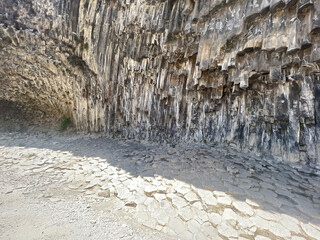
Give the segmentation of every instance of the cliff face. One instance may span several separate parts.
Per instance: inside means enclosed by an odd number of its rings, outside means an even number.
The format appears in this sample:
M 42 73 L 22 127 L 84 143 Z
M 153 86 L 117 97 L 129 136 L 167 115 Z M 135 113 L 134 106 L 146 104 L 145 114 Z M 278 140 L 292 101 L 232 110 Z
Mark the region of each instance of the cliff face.
M 18 101 L 49 114 L 70 115 L 79 129 L 91 131 L 102 131 L 108 134 L 159 140 L 190 140 L 234 143 L 242 148 L 272 155 L 284 160 L 319 164 L 320 142 L 320 0 L 150 0 L 14 0 L 10 1 L 0 0 L 1 25 L 0 30 L 0 98 L 12 101 Z

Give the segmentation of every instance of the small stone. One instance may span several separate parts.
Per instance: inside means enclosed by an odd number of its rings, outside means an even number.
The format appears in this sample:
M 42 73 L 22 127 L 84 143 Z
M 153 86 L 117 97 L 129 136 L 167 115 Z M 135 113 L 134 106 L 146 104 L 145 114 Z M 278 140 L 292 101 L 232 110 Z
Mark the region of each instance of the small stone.
M 228 196 L 219 196 L 217 199 L 218 203 L 221 204 L 228 206 L 230 206 L 232 202 L 231 198 Z
M 208 239 L 221 239 L 218 234 L 218 232 L 215 227 L 212 226 L 209 222 L 205 222 L 201 227 L 202 232 L 208 237 L 210 238 Z M 205 239 L 207 239 L 206 237 Z
M 188 229 L 191 233 L 195 234 L 199 232 L 201 227 L 201 225 L 196 220 L 192 219 L 193 220 L 188 221 L 188 224 L 187 222 Z
M 154 193 L 154 198 L 158 201 L 160 202 L 161 201 L 166 199 L 166 195 L 164 194 L 156 193 L 155 195 Z
M 228 238 L 229 239 L 233 237 L 236 238 L 238 237 L 238 232 L 232 227 L 224 223 L 220 224 L 222 225 L 218 225 L 217 229 L 220 234 Z
M 185 225 L 183 221 L 179 218 L 170 218 L 168 223 L 168 227 L 174 231 L 175 233 L 179 235 L 180 234 L 186 231 L 187 230 Z
M 282 225 L 286 228 L 292 232 L 297 233 L 295 234 L 299 234 L 300 233 L 300 229 L 298 225 L 299 224 L 298 220 L 290 216 L 283 214 L 281 214 L 280 223 Z
M 144 203 L 147 207 L 150 212 L 154 212 L 158 211 L 158 210 L 160 207 L 159 202 L 157 201 L 153 198 L 149 197 Z
M 176 192 L 182 194 L 180 195 L 184 195 L 190 191 L 190 185 L 187 184 L 181 181 L 175 180 L 173 183 L 173 188 Z
M 231 209 L 229 208 L 225 208 L 223 213 L 222 215 L 222 219 L 223 221 L 230 220 L 236 220 L 238 219 L 238 215 Z
M 215 197 L 213 195 L 211 191 L 200 189 L 198 189 L 197 192 L 200 197 L 204 203 L 208 206 L 215 206 L 217 205 L 217 201 Z
M 116 188 L 117 196 L 119 198 L 122 200 L 129 199 L 131 198 L 132 194 L 129 190 L 129 189 L 123 186 L 120 186 Z
M 224 211 L 222 215 L 222 222 L 228 221 L 226 222 L 228 222 L 233 226 L 235 226 L 237 222 L 238 218 L 238 215 L 231 209 L 228 208 L 224 209 Z
M 252 216 L 254 213 L 253 209 L 246 203 L 244 202 L 236 201 L 238 202 L 233 202 L 233 204 L 232 204 L 236 209 L 242 213 L 247 215 Z
M 195 220 L 196 220 L 201 223 L 208 221 L 209 219 L 208 215 L 206 211 L 200 210 L 194 208 L 193 211 L 195 215 Z
M 269 222 L 268 226 L 268 230 L 276 236 L 282 238 L 286 238 L 291 236 L 291 235 L 290 231 L 278 223 L 276 222 Z
M 198 196 L 194 193 L 194 192 L 190 191 L 183 197 L 189 202 L 191 202 L 191 203 L 199 200 Z
M 184 207 L 180 209 L 179 210 L 179 214 L 184 221 L 188 221 L 192 219 L 194 216 L 194 214 L 190 207 L 186 206 L 188 207 Z
M 147 185 L 149 186 L 146 186 L 144 190 L 147 196 L 151 196 L 153 193 L 157 191 L 157 188 L 151 185 Z
M 166 187 L 162 185 L 158 186 L 157 187 L 157 192 L 160 193 L 161 193 L 165 194 L 167 191 L 167 187 Z
M 188 204 L 183 198 L 176 196 L 175 195 L 172 199 L 172 204 L 178 208 L 179 209 L 184 207 L 188 205 Z
M 169 217 L 167 213 L 163 210 L 160 210 L 156 211 L 152 213 L 152 217 L 154 217 L 160 225 L 164 226 L 168 224 L 169 220 Z
M 221 223 L 222 218 L 219 214 L 215 213 L 209 213 L 209 221 L 215 226 L 216 226 Z
M 304 232 L 309 236 L 316 239 L 320 239 L 320 231 L 319 231 L 315 228 L 309 223 L 309 224 L 300 223 L 301 226 Z
M 237 222 L 238 220 L 238 224 L 237 226 L 241 228 L 239 229 L 248 229 L 254 226 L 254 223 L 253 223 L 249 220 L 247 216 L 241 217 L 243 216 L 238 216 Z
M 259 229 L 264 230 L 268 230 L 269 223 L 270 222 L 264 219 L 259 216 L 254 216 L 248 219 Z
M 201 203 L 200 202 L 196 202 L 191 205 L 199 210 L 203 210 L 203 207 Z

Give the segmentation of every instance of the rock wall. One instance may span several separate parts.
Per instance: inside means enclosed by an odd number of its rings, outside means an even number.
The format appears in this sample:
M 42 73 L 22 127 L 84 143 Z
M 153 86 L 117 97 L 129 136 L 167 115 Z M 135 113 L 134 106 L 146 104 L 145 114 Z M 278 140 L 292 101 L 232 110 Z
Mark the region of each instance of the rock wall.
M 320 131 L 320 0 L 136 0 L 39 0 L 0 0 L 1 25 L 0 30 L 1 43 L 0 90 L 0 98 L 38 106 L 42 111 L 72 116 L 77 127 L 82 130 L 104 132 L 110 135 L 144 138 L 153 140 L 226 142 L 237 146 L 244 150 L 250 150 L 273 156 L 283 160 L 319 165 L 320 145 L 319 139 Z

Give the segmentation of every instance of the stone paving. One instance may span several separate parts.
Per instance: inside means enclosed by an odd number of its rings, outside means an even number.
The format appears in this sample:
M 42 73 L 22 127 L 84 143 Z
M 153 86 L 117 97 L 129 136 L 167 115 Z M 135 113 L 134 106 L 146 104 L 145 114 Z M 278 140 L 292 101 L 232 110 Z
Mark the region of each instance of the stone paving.
M 122 210 L 143 225 L 184 240 L 193 239 L 255 239 L 259 240 L 276 239 L 320 239 L 320 170 L 314 167 L 310 168 L 296 164 L 286 164 L 261 157 L 237 152 L 237 150 L 221 145 L 204 145 L 196 144 L 180 145 L 175 147 L 153 143 L 141 143 L 136 141 L 107 139 L 94 136 L 89 137 L 77 136 L 68 137 L 37 134 L 0 133 L 0 170 L 14 170 L 25 175 L 45 175 L 62 182 L 68 191 L 83 195 L 100 203 L 107 209 L 113 211 Z

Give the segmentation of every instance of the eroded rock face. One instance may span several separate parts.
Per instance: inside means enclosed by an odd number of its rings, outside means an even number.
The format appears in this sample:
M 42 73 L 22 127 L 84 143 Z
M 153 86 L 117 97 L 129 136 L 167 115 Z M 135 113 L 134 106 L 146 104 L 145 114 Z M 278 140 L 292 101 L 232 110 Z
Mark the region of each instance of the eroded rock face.
M 214 0 L 128 0 L 124 1 L 108 0 L 29 0 L 1 1 L 1 44 L 0 93 L 1 98 L 14 101 L 23 101 L 36 105 L 44 111 L 72 116 L 78 128 L 90 131 L 103 131 L 109 134 L 160 140 L 224 141 L 234 143 L 242 148 L 273 155 L 283 160 L 316 163 L 320 153 L 319 135 L 320 131 L 320 80 L 319 76 L 320 46 L 320 0 L 256 0 L 252 1 Z

